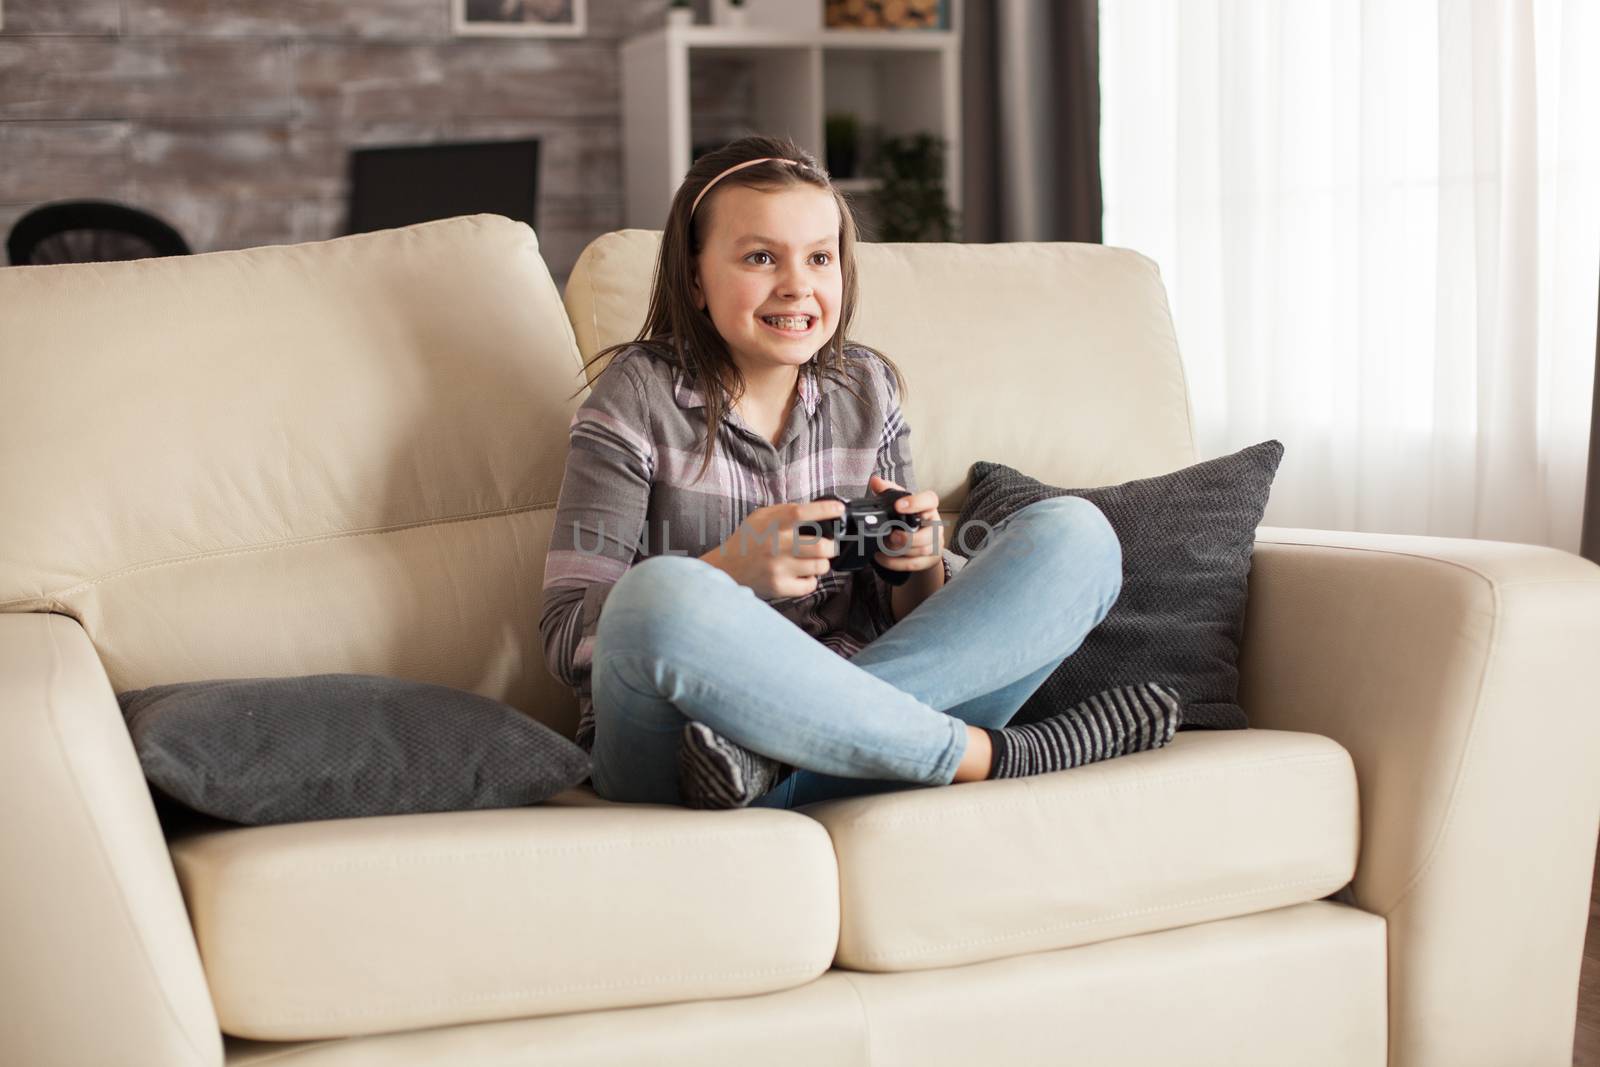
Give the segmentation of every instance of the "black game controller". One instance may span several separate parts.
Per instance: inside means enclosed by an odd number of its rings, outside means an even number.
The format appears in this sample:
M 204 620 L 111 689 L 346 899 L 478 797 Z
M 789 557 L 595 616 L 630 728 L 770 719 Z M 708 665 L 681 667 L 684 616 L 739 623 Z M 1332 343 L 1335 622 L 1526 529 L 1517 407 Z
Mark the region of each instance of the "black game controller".
M 890 585 L 899 586 L 909 580 L 912 572 L 886 568 L 872 557 L 875 552 L 887 550 L 886 539 L 893 530 L 913 530 L 921 526 L 921 517 L 914 513 L 906 514 L 895 511 L 894 504 L 899 498 L 912 495 L 905 490 L 889 489 L 877 495 L 847 500 L 835 494 L 825 494 L 817 500 L 837 500 L 846 506 L 843 516 L 833 519 L 807 521 L 797 524 L 797 529 L 810 537 L 828 538 L 837 542 L 838 554 L 830 560 L 832 571 L 857 571 L 871 565 L 881 578 Z

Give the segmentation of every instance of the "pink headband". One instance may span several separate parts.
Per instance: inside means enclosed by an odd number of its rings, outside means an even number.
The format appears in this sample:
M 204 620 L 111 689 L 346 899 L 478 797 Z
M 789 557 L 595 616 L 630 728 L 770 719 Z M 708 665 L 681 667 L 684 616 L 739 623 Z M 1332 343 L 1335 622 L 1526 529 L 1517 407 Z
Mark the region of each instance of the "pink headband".
M 797 161 L 772 157 L 765 157 L 747 161 L 731 166 L 720 173 L 706 184 L 697 195 L 691 205 L 689 215 L 691 219 L 699 203 L 712 188 L 723 178 L 736 171 L 761 163 L 775 161 L 796 166 L 800 165 Z

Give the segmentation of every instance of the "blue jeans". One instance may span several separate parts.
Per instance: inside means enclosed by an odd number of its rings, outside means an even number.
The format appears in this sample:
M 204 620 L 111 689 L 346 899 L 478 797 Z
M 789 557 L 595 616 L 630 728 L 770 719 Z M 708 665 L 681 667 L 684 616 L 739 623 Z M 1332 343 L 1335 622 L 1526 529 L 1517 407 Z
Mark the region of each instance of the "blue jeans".
M 620 802 L 679 804 L 677 753 L 686 719 L 699 720 L 734 742 L 799 768 L 754 804 L 786 809 L 827 799 L 951 782 L 967 745 L 967 725 L 1003 727 L 1035 690 L 1107 614 L 1122 588 L 1121 544 L 1101 510 L 1081 498 L 1066 496 L 1031 503 L 991 530 L 978 552 L 944 586 L 848 661 L 813 638 L 727 574 L 695 557 L 655 556 L 631 567 L 614 585 L 601 611 L 592 665 L 595 724 L 592 783 L 600 797 Z

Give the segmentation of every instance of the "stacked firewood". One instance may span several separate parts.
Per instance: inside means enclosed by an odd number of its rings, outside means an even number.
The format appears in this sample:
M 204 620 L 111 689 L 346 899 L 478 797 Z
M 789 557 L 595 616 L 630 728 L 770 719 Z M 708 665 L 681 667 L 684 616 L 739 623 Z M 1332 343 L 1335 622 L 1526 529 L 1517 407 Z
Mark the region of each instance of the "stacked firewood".
M 892 29 L 921 28 L 934 29 L 942 27 L 941 10 L 943 0 L 826 0 L 825 25 L 829 28 L 869 28 Z

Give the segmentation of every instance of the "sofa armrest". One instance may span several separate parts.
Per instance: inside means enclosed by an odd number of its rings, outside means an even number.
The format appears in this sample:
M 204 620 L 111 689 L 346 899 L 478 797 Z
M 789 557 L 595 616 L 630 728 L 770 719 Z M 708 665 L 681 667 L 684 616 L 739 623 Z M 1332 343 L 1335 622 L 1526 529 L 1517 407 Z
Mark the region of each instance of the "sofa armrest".
M 1578 983 L 1600 814 L 1600 710 L 1591 669 L 1600 652 L 1600 566 L 1554 549 L 1504 542 L 1265 528 L 1257 531 L 1240 665 L 1240 701 L 1254 727 L 1312 732 L 1333 738 L 1349 751 L 1357 769 L 1362 824 L 1361 853 L 1349 899 L 1388 922 L 1391 1065 L 1570 1064 Z
M 87 635 L 74 620 L 61 614 L 0 614 L 0 872 L 0 1062 L 75 1067 L 91 1064 L 216 1067 L 222 1063 L 222 1042 L 190 925 L 155 811 L 108 678 Z

